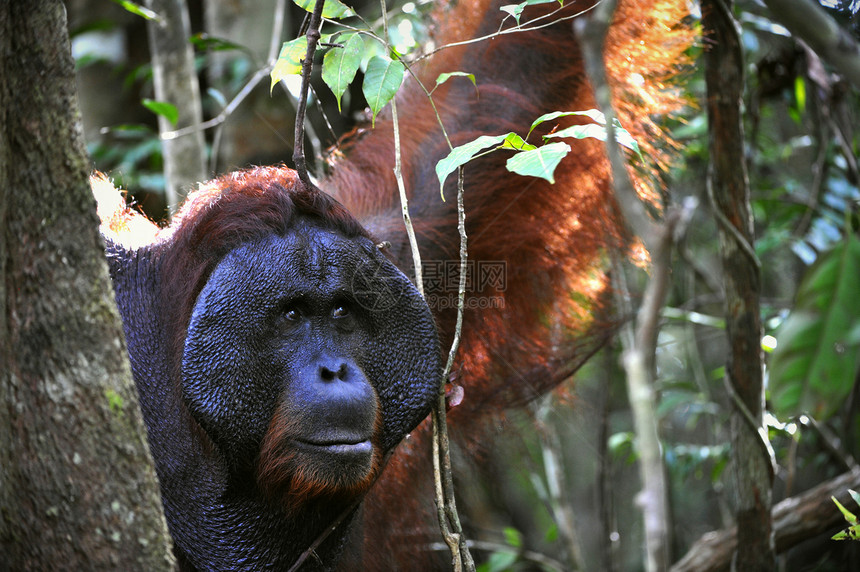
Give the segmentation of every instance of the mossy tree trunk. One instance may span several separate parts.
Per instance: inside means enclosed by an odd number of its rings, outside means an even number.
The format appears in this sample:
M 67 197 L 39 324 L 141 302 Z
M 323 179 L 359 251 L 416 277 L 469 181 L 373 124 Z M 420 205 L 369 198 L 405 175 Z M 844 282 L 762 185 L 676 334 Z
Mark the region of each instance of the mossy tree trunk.
M 149 454 L 103 252 L 93 200 L 87 182 L 89 165 L 84 149 L 75 92 L 75 80 L 63 4 L 58 0 L 9 0 L 0 3 L 0 512 L 0 567 L 16 570 L 166 570 L 174 567 L 152 462 Z

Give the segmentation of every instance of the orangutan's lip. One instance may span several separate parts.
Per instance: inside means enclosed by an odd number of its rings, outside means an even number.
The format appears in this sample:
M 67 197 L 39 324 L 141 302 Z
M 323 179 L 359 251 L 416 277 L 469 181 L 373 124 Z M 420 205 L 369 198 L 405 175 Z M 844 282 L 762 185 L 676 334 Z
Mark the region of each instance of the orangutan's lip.
M 297 440 L 297 444 L 305 448 L 312 449 L 336 455 L 368 455 L 372 453 L 373 447 L 370 439 L 358 441 L 337 441 Z

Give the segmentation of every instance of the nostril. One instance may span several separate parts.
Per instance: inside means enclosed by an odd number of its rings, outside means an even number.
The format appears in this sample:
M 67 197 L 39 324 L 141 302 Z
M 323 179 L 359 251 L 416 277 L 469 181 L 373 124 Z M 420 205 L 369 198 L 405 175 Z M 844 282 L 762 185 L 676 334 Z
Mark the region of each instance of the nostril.
M 341 363 L 339 367 L 335 370 L 327 366 L 320 366 L 320 378 L 324 381 L 346 380 L 348 370 L 346 363 Z

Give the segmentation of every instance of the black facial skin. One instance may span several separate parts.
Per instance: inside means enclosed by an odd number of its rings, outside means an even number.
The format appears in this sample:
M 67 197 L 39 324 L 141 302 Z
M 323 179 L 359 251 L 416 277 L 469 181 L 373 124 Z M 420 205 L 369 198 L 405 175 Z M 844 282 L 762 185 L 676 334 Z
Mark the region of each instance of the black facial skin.
M 427 415 L 440 385 L 441 361 L 431 313 L 407 278 L 366 238 L 348 238 L 306 219 L 299 219 L 285 236 L 271 236 L 244 244 L 228 253 L 214 269 L 193 306 L 180 364 L 158 364 L 152 355 L 169 355 L 157 334 L 167 316 L 157 320 L 147 310 L 153 299 L 128 294 L 129 281 L 140 283 L 157 270 L 144 250 L 111 260 L 131 358 L 164 498 L 165 511 L 183 570 L 288 568 L 326 526 L 368 488 L 379 469 L 379 460 Z M 317 551 L 325 568 L 337 561 L 350 527 L 342 526 Z M 178 374 L 178 384 L 167 379 Z

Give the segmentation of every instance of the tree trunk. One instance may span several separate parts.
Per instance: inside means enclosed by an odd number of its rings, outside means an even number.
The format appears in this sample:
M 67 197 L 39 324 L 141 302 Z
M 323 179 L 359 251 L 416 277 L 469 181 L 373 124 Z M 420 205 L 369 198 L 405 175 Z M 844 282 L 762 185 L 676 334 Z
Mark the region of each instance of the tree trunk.
M 0 567 L 15 570 L 165 570 L 174 567 L 156 480 L 126 356 L 120 320 L 115 307 L 87 178 L 89 165 L 84 149 L 75 92 L 75 80 L 63 5 L 59 0 L 15 0 L 0 2 L 0 268 L 0 536 Z
M 730 2 L 723 0 L 703 0 L 702 5 L 702 24 L 705 47 L 705 69 L 711 162 L 708 182 L 718 229 L 726 299 L 726 323 L 730 349 L 726 371 L 727 388 L 732 402 L 731 425 L 732 492 L 735 496 L 735 512 L 738 540 L 733 565 L 736 570 L 774 570 L 776 565 L 771 519 L 773 465 L 763 421 L 764 399 L 761 342 L 762 330 L 759 301 L 761 287 L 759 262 L 753 249 L 753 227 L 745 163 L 743 130 L 740 110 L 743 85 L 743 59 L 736 23 L 732 17 Z
M 159 19 L 151 20 L 147 24 L 156 100 L 176 106 L 178 117 L 175 126 L 163 115 L 158 116 L 159 130 L 162 135 L 162 151 L 164 162 L 166 198 L 170 209 L 174 211 L 190 187 L 208 178 L 203 132 L 199 128 L 202 121 L 202 109 L 192 47 L 188 40 L 190 35 L 189 15 L 185 0 L 147 0 L 147 6 L 158 14 Z M 190 128 L 192 132 L 176 137 L 164 135 L 180 128 Z

